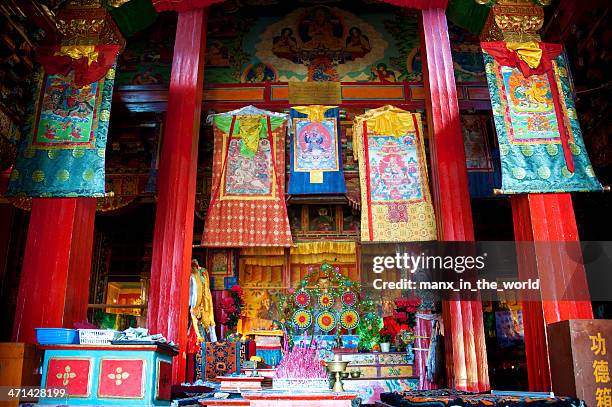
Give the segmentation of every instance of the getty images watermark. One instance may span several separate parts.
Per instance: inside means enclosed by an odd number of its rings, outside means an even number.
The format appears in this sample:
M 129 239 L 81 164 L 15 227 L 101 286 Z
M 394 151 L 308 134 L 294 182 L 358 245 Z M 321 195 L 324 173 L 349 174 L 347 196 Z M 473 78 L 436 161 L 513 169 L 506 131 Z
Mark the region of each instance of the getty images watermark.
M 488 256 L 486 252 L 480 255 L 453 255 L 427 255 L 423 253 L 415 255 L 406 252 L 402 253 L 397 252 L 394 256 L 373 256 L 372 261 L 372 273 L 380 275 L 387 271 L 402 271 L 412 275 L 420 271 L 453 272 L 460 275 L 468 271 L 480 271 L 486 269 L 486 260 Z M 476 279 L 476 281 L 465 280 L 461 278 L 455 281 L 449 279 L 437 280 L 426 280 L 416 281 L 411 278 L 400 278 L 394 281 L 387 281 L 383 278 L 373 278 L 372 287 L 377 290 L 441 290 L 457 292 L 464 290 L 475 292 L 482 290 L 495 290 L 500 292 L 506 290 L 540 290 L 540 278 L 524 281 L 489 281 L 485 278 Z
M 485 269 L 487 253 L 477 256 L 453 256 L 427 255 L 423 253 L 416 255 L 405 253 L 395 253 L 395 256 L 377 256 L 373 257 L 372 273 L 381 274 L 388 270 L 403 270 L 414 276 L 419 270 L 424 271 L 428 270 L 450 272 L 462 274 L 469 270 L 479 271 Z M 416 281 L 411 278 L 401 278 L 396 281 L 386 281 L 382 278 L 373 278 L 372 287 L 377 290 L 441 290 L 457 292 L 464 290 L 475 292 L 482 290 L 494 290 L 498 291 L 511 290 L 540 290 L 540 279 L 521 281 L 489 281 L 482 277 L 474 282 L 461 278 L 457 281 L 446 280 L 426 281 Z
M 361 286 L 375 295 L 383 295 L 385 291 L 396 296 L 398 290 L 431 292 L 440 299 L 448 299 L 502 301 L 584 300 L 595 301 L 612 301 L 612 272 L 612 242 L 524 242 L 506 241 L 502 242 L 426 242 L 404 243 L 367 243 L 361 245 Z

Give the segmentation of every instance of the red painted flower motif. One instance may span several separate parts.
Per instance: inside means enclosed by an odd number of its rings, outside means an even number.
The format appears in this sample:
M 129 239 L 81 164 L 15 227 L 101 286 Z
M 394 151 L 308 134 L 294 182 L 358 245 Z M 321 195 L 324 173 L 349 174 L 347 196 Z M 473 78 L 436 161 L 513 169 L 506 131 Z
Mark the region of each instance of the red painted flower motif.
M 335 314 L 328 311 L 324 311 L 319 314 L 317 318 L 317 324 L 322 331 L 328 332 L 334 329 L 337 323 Z
M 309 305 L 311 300 L 310 295 L 304 291 L 299 291 L 295 296 L 295 302 L 298 307 L 305 307 Z
M 348 291 L 342 295 L 341 299 L 343 304 L 348 307 L 352 307 L 356 304 L 357 300 L 357 297 L 355 293 Z

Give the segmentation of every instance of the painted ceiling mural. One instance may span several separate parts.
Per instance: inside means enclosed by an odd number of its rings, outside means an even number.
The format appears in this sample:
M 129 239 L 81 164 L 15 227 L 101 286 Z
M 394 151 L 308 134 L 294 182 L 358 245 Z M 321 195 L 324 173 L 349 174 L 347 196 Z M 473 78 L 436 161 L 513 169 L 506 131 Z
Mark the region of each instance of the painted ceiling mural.
M 232 1 L 211 8 L 208 27 L 205 81 L 209 83 L 252 83 L 268 81 L 369 81 L 373 82 L 422 81 L 422 74 L 416 13 L 384 5 L 353 2 L 324 1 L 298 3 L 298 7 L 287 8 L 287 4 L 272 4 L 275 0 L 264 0 L 272 7 L 261 4 L 262 0 L 245 1 L 246 7 L 232 7 Z M 118 85 L 156 84 L 167 85 L 171 61 L 172 27 L 162 17 L 152 29 L 152 33 L 145 32 L 130 41 L 119 65 L 117 81 Z M 455 65 L 455 75 L 458 82 L 484 81 L 484 69 L 478 39 L 466 31 L 450 25 L 450 37 Z

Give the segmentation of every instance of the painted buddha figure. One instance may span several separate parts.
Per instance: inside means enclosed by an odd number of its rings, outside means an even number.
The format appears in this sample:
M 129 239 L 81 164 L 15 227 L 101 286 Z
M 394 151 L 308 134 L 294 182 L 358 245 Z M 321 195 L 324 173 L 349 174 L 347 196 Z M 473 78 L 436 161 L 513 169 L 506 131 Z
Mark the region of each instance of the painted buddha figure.
M 310 222 L 310 230 L 313 231 L 321 231 L 319 232 L 334 231 L 335 229 L 335 222 L 332 216 L 328 216 L 328 210 L 325 208 L 320 208 L 318 211 L 318 216 Z

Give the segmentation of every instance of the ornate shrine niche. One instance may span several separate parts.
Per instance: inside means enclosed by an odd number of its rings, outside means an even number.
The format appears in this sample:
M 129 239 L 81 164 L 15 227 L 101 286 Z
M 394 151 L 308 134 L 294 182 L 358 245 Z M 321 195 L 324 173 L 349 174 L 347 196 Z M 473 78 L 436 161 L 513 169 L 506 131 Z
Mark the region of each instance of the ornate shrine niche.
M 212 6 L 208 27 L 205 81 L 210 84 L 303 81 L 381 82 L 422 81 L 422 70 L 419 50 L 418 15 L 414 10 L 404 10 L 380 3 L 375 6 L 363 1 L 308 2 L 248 1 L 239 9 L 230 2 Z M 450 25 L 450 34 L 457 82 L 484 81 L 484 70 L 478 39 L 461 28 Z

